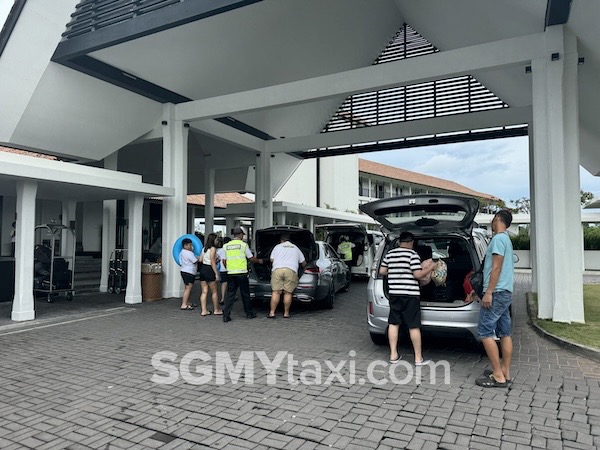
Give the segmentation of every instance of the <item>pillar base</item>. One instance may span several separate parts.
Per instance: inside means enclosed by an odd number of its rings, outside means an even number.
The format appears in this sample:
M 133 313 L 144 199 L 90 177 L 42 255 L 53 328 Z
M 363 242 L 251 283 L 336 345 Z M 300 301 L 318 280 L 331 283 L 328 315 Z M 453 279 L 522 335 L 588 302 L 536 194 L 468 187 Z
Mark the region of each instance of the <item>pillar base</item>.
M 108 285 L 104 284 L 106 285 L 101 284 L 99 287 L 99 292 L 103 293 L 107 293 L 108 291 Z
M 25 321 L 34 320 L 35 318 L 35 313 L 34 309 L 29 311 L 12 311 L 11 318 L 11 320 L 16 321 Z
M 125 303 L 128 304 L 135 304 L 142 303 L 142 295 L 140 294 L 138 295 L 126 295 L 125 298 Z

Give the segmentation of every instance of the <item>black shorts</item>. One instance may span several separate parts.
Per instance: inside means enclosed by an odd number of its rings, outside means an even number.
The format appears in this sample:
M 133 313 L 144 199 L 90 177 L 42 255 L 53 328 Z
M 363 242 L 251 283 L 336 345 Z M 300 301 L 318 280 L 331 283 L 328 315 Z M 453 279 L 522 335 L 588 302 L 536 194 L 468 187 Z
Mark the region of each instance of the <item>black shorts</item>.
M 420 328 L 421 324 L 420 303 L 419 297 L 403 295 L 390 295 L 390 311 L 388 319 L 388 324 L 395 325 L 405 324 L 409 329 Z
M 200 267 L 199 274 L 199 280 L 202 281 L 207 282 L 211 282 L 216 281 L 216 276 L 212 268 L 212 266 L 204 264 Z
M 223 272 L 219 272 L 220 276 L 220 283 L 227 283 L 227 272 L 225 271 Z
M 194 284 L 195 280 L 195 275 L 185 272 L 180 272 L 184 283 L 184 285 Z

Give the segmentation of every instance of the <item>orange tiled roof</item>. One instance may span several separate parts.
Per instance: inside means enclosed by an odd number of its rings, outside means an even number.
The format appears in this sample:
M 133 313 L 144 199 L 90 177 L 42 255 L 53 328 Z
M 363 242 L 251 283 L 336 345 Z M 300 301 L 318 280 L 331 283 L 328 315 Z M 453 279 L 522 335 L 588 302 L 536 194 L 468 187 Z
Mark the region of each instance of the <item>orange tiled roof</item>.
M 214 202 L 214 206 L 220 208 L 226 208 L 227 204 L 240 203 L 253 203 L 253 201 L 242 195 L 238 193 L 232 192 L 234 193 L 219 193 L 215 194 Z M 189 204 L 200 205 L 205 206 L 205 194 L 194 194 L 187 196 L 187 203 Z
M 439 178 L 386 165 L 363 159 L 359 159 L 359 171 L 371 174 L 402 181 L 427 187 L 433 187 L 439 189 L 468 195 L 493 201 L 499 198 L 489 194 L 479 192 L 454 182 Z
M 53 160 L 57 160 L 57 157 L 50 155 L 43 154 L 30 151 L 16 149 L 2 146 L 0 146 L 0 151 L 17 154 L 27 156 L 35 157 L 45 159 Z

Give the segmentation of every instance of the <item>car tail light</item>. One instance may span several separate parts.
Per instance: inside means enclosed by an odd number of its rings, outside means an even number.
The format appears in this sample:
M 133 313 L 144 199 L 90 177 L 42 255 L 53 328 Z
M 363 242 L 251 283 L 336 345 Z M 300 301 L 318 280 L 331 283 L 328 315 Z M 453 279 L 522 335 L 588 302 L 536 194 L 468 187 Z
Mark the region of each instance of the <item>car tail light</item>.
M 368 304 L 368 314 L 372 316 L 373 314 L 373 304 L 374 303 L 370 302 Z
M 320 269 L 317 267 L 309 267 L 311 268 L 306 268 L 304 269 L 304 273 L 315 274 L 319 275 L 318 274 L 320 273 Z

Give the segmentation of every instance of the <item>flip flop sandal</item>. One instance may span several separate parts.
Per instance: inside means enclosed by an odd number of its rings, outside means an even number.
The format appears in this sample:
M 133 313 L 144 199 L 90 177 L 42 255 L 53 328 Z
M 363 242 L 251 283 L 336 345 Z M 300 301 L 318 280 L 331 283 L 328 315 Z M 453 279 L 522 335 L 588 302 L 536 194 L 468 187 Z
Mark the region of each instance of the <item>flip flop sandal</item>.
M 216 315 L 223 315 L 223 311 L 218 311 L 220 312 L 214 312 L 211 314 Z
M 485 369 L 483 373 L 483 376 L 488 376 L 493 374 L 493 371 L 489 369 Z M 510 385 L 512 385 L 512 380 L 507 379 L 506 382 Z
M 483 376 L 481 377 L 476 380 L 476 384 L 483 387 L 490 387 L 505 388 L 509 386 L 509 382 L 505 382 L 501 383 L 496 380 L 492 374 L 488 376 Z
M 209 310 L 208 312 L 203 314 L 201 312 L 201 316 L 208 316 L 212 314 Z
M 402 357 L 400 354 L 397 359 L 390 359 L 389 362 L 391 364 L 397 364 L 402 358 Z
M 268 314 L 265 316 L 269 319 L 275 319 L 275 317 L 277 316 Z
M 193 310 L 194 308 L 193 306 L 189 305 L 187 306 L 179 309 L 182 310 Z

